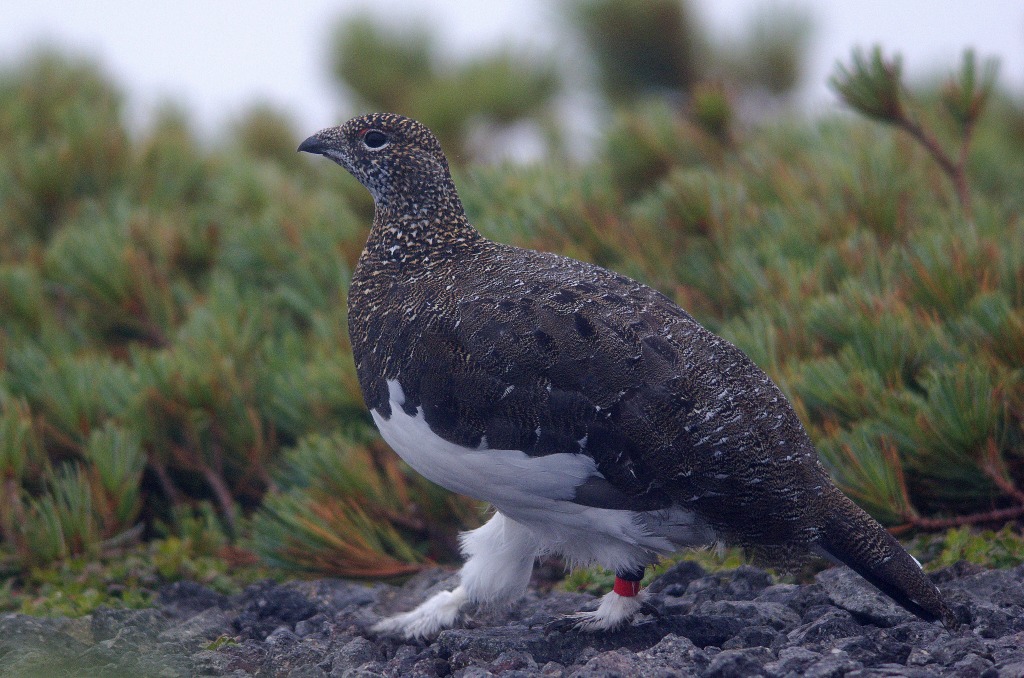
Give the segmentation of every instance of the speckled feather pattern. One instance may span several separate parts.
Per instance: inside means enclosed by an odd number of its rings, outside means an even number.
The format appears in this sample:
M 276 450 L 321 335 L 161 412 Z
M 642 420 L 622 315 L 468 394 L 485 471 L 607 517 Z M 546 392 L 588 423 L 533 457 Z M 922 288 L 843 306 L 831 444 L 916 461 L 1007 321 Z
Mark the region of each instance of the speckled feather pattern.
M 813 539 L 813 513 L 826 476 L 801 424 L 776 386 L 741 351 L 706 330 L 665 296 L 630 279 L 585 262 L 487 241 L 468 223 L 438 144 L 426 128 L 405 118 L 396 123 L 372 117 L 358 123 L 363 128 L 388 128 L 392 147 L 412 147 L 435 162 L 416 161 L 426 172 L 409 171 L 409 157 L 397 152 L 358 166 L 364 184 L 376 185 L 382 176 L 408 185 L 374 189 L 378 207 L 366 248 L 359 261 L 349 291 L 349 325 L 357 371 L 368 408 L 389 415 L 387 379 L 400 381 L 410 415 L 422 406 L 428 425 L 443 438 L 466 446 L 521 450 L 533 456 L 574 450 L 593 457 L 604 477 L 644 508 L 677 502 L 697 511 L 731 541 L 750 546 L 805 543 Z
M 484 238 L 468 223 L 439 143 L 421 123 L 390 114 L 375 114 L 326 130 L 307 141 L 355 175 L 374 195 L 377 213 L 349 290 L 349 327 L 359 381 L 368 407 L 387 417 L 391 414 L 386 381 L 398 379 L 406 398 L 402 406 L 410 415 L 420 408 L 432 430 L 446 440 L 471 448 L 516 449 L 533 456 L 572 451 L 591 456 L 606 479 L 627 497 L 636 510 L 679 505 L 697 513 L 725 539 L 779 560 L 806 549 L 818 539 L 838 505 L 852 517 L 838 522 L 888 534 L 832 486 L 799 419 L 777 386 L 735 346 L 711 333 L 661 293 L 615 272 L 569 258 L 495 243 Z M 388 147 L 374 151 L 358 141 L 369 129 L 386 131 Z M 934 588 L 918 573 L 914 598 L 928 598 Z M 894 545 L 912 563 L 892 537 L 878 553 L 857 556 L 885 558 Z M 844 547 L 875 543 L 852 537 Z

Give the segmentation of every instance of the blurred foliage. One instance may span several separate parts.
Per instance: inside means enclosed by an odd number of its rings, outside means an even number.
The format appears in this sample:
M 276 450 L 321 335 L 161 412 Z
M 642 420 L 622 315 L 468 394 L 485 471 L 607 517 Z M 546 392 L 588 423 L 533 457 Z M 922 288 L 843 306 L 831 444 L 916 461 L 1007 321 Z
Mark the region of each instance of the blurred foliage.
M 774 5 L 762 8 L 750 17 L 743 36 L 731 41 L 716 40 L 701 23 L 690 2 L 683 0 L 576 0 L 562 5 L 570 23 L 579 33 L 595 62 L 599 84 L 608 99 L 617 104 L 630 106 L 639 99 L 660 95 L 676 102 L 693 94 L 702 83 L 717 82 L 763 92 L 773 97 L 783 97 L 793 91 L 799 83 L 811 33 L 811 22 L 807 15 L 794 7 Z
M 365 192 L 329 162 L 313 163 L 293 152 L 302 134 L 279 112 L 261 105 L 238 118 L 216 148 L 200 144 L 184 111 L 165 107 L 146 130 L 127 132 L 120 93 L 98 67 L 54 53 L 40 52 L 0 70 L 0 569 L 13 577 L 0 592 L 23 610 L 26 586 L 44 586 L 47 573 L 142 552 L 147 583 L 191 575 L 210 581 L 258 553 L 275 566 L 358 577 L 399 576 L 455 557 L 456 531 L 479 523 L 479 507 L 428 484 L 385 449 L 363 407 L 346 336 L 345 291 L 373 209 Z M 989 68 L 970 58 L 937 92 L 898 93 L 931 128 L 946 115 L 949 144 L 959 145 L 973 219 L 962 216 L 959 189 L 920 138 L 870 122 L 831 117 L 816 123 L 781 120 L 738 136 L 731 131 L 728 86 L 705 83 L 694 89 L 694 117 L 657 98 L 618 110 L 602 135 L 594 162 L 461 170 L 457 179 L 472 221 L 494 239 L 564 253 L 614 268 L 662 290 L 765 367 L 791 399 L 842 488 L 888 525 L 938 532 L 968 524 L 996 525 L 1024 517 L 1024 171 L 1024 110 L 989 82 Z M 848 70 L 854 83 L 874 72 L 867 56 Z M 103 587 L 87 577 L 80 592 Z M 411 38 L 394 47 L 419 49 Z
M 592 53 L 602 90 L 611 101 L 623 102 L 654 93 L 689 92 L 706 75 L 709 64 L 709 45 L 689 3 L 681 0 L 578 0 L 565 5 L 571 23 L 577 27 L 585 44 Z
M 453 163 L 463 163 L 490 150 L 487 144 L 473 144 L 473 138 L 481 131 L 491 133 L 520 121 L 534 121 L 557 151 L 557 132 L 552 115 L 553 103 L 560 84 L 553 64 L 549 59 L 527 58 L 514 54 L 510 47 L 463 62 L 444 57 L 441 43 L 435 34 L 422 25 L 411 25 L 402 30 L 389 27 L 394 24 L 363 15 L 344 19 L 335 30 L 331 52 L 331 69 L 338 83 L 354 95 L 358 109 L 397 112 L 419 120 L 435 132 Z
M 812 26 L 806 13 L 785 5 L 753 13 L 743 34 L 732 41 L 714 41 L 686 0 L 575 0 L 551 5 L 547 10 L 560 20 L 568 40 L 576 36 L 593 63 L 596 83 L 614 109 L 641 110 L 653 101 L 668 102 L 675 116 L 688 119 L 723 144 L 730 142 L 740 111 L 748 119 L 760 119 L 778 107 L 799 85 Z M 562 134 L 554 114 L 562 76 L 552 56 L 524 58 L 508 47 L 463 61 L 446 54 L 437 35 L 423 23 L 396 24 L 392 19 L 365 14 L 343 19 L 335 29 L 330 54 L 332 71 L 339 86 L 353 96 L 356 109 L 395 111 L 422 121 L 436 133 L 453 164 L 460 165 L 493 157 L 502 129 L 521 122 L 533 125 L 547 143 L 547 156 L 562 151 Z
M 184 580 L 201 583 L 220 593 L 230 595 L 239 593 L 244 586 L 276 574 L 257 562 L 251 553 L 229 543 L 222 524 L 209 504 L 203 502 L 194 509 L 182 507 L 175 510 L 169 523 L 157 525 L 155 538 L 147 542 L 111 547 L 94 556 L 76 556 L 30 568 L 7 580 L 0 588 L 0 612 L 14 611 L 23 613 L 74 616 L 89 614 L 98 607 L 135 608 L 151 606 L 161 586 Z

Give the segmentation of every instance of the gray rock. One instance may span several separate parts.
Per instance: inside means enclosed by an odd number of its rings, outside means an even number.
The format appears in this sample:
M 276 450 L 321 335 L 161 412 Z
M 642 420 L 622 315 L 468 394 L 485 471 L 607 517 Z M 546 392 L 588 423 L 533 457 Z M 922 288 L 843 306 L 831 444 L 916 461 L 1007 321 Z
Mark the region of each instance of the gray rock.
M 284 585 L 276 585 L 269 581 L 255 584 L 247 588 L 241 595 L 242 610 L 232 620 L 233 629 L 242 637 L 263 640 L 279 627 L 294 628 L 295 623 L 313 616 L 317 611 L 315 604 L 299 591 Z
M 191 617 L 198 613 L 211 608 L 224 608 L 228 602 L 228 597 L 215 591 L 197 582 L 185 581 L 180 581 L 162 587 L 157 593 L 157 600 L 162 610 L 172 616 L 183 617 Z
M 973 653 L 969 653 L 953 665 L 952 670 L 949 675 L 954 676 L 960 676 L 967 678 L 980 675 L 987 669 L 993 665 L 992 660 Z
M 591 659 L 583 666 L 569 673 L 569 678 L 605 678 L 635 676 L 640 676 L 643 670 L 642 662 L 635 653 L 621 650 L 617 650 L 602 653 Z
M 832 604 L 850 612 L 856 618 L 879 626 L 890 627 L 913 618 L 913 615 L 902 608 L 847 567 L 835 567 L 817 574 L 816 581 L 822 585 Z
M 332 678 L 341 676 L 344 672 L 364 665 L 378 659 L 377 647 L 368 639 L 361 637 L 357 637 L 342 645 L 327 657 L 332 667 L 331 672 Z
M 766 648 L 759 647 L 746 650 L 724 650 L 712 659 L 711 664 L 700 674 L 704 678 L 750 678 L 767 675 L 764 665 L 775 659 L 771 651 Z
M 848 612 L 837 608 L 833 608 L 813 621 L 799 626 L 788 634 L 789 644 L 798 644 L 813 649 L 829 648 L 838 639 L 851 637 L 859 635 L 863 632 L 863 627 L 856 622 Z
M 793 608 L 790 604 L 796 594 L 804 588 L 795 584 L 776 584 L 768 587 L 761 591 L 754 600 L 760 602 L 774 602 L 784 604 Z
M 896 663 L 900 665 L 905 665 L 911 649 L 909 645 L 899 642 L 885 633 L 874 632 L 856 636 L 840 639 L 831 645 L 831 651 L 840 650 L 845 652 L 853 659 L 860 662 L 866 666 L 872 666 Z
M 686 591 L 691 582 L 704 577 L 708 574 L 698 563 L 691 561 L 682 561 L 655 579 L 648 588 L 649 594 L 661 594 L 669 596 L 680 596 Z
M 992 657 L 995 662 L 1002 662 L 1019 658 L 1024 660 L 1024 632 L 1019 632 L 1005 636 L 1001 638 L 989 641 L 986 644 L 990 649 Z
M 803 674 L 804 678 L 837 678 L 864 667 L 861 663 L 854 660 L 846 653 L 842 651 L 835 651 L 826 655 L 820 660 L 808 666 Z
M 1004 663 L 1002 663 L 983 673 L 983 677 L 987 678 L 991 675 L 992 678 L 1024 678 L 1024 658 L 1022 660 Z
M 778 659 L 764 665 L 765 670 L 771 675 L 786 677 L 803 675 L 808 667 L 817 663 L 822 659 L 822 654 L 797 646 L 793 646 L 779 650 Z
M 496 673 L 502 674 L 510 671 L 521 670 L 535 670 L 537 667 L 537 663 L 531 655 L 525 652 L 517 650 L 510 650 L 502 653 L 493 661 L 490 664 L 489 668 Z
M 652 647 L 637 653 L 645 665 L 663 667 L 678 674 L 699 673 L 706 669 L 711 663 L 711 658 L 707 652 L 697 646 L 688 638 L 673 634 L 669 634 Z
M 989 654 L 988 650 L 984 641 L 972 632 L 966 631 L 954 636 L 943 634 L 924 647 L 930 654 L 935 664 L 945 667 L 951 666 L 968 654 L 977 654 L 984 657 Z
M 540 675 L 550 678 L 564 678 L 565 674 L 565 667 L 557 662 L 549 662 L 540 668 Z
M 882 664 L 869 668 L 864 668 L 852 671 L 846 674 L 846 678 L 880 678 L 888 676 L 903 678 L 934 678 L 935 673 L 929 670 L 918 668 L 909 668 L 901 665 L 891 664 Z
M 722 644 L 722 649 L 733 649 L 753 647 L 771 647 L 778 643 L 783 634 L 771 627 L 766 625 L 746 626 L 737 634 Z
M 210 607 L 182 621 L 164 629 L 157 635 L 157 640 L 163 642 L 199 642 L 203 640 L 212 641 L 223 635 L 231 626 L 231 616 L 225 611 L 216 607 Z
M 769 626 L 779 631 L 787 631 L 799 625 L 801 620 L 798 614 L 783 604 L 775 602 L 761 602 L 754 600 L 742 600 L 740 601 L 711 601 L 701 604 L 698 610 L 698 614 L 713 615 L 728 615 L 744 619 L 750 626 Z

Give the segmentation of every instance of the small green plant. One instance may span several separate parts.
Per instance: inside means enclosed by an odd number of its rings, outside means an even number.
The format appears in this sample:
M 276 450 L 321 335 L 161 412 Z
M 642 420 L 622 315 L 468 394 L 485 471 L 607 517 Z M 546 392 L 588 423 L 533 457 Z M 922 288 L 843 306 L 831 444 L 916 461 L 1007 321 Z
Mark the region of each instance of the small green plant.
M 664 558 L 657 564 L 646 569 L 641 585 L 645 587 L 677 563 L 684 560 L 695 562 L 709 572 L 734 569 L 746 561 L 741 548 L 710 548 L 685 551 L 679 554 Z M 562 590 L 587 593 L 598 596 L 611 591 L 614 584 L 615 572 L 596 566 L 572 570 L 559 585 Z
M 981 530 L 967 526 L 953 528 L 944 532 L 916 537 L 911 544 L 915 551 L 923 554 L 922 561 L 927 569 L 932 570 L 950 566 L 962 561 L 991 568 L 1010 568 L 1024 564 L 1024 537 L 1018 527 L 1008 524 L 997 530 Z
M 237 638 L 224 634 L 215 639 L 205 647 L 206 650 L 217 651 L 225 647 L 230 647 L 238 645 L 239 643 Z
M 249 525 L 242 525 L 243 539 L 235 543 L 230 542 L 221 520 L 208 502 L 193 509 L 178 508 L 171 523 L 157 525 L 160 535 L 147 543 L 134 543 L 110 546 L 94 553 L 68 556 L 28 568 L 15 568 L 0 589 L 0 611 L 16 611 L 28 614 L 78 616 L 90 613 L 100 606 L 127 608 L 148 607 L 161 586 L 181 580 L 198 581 L 224 594 L 236 594 L 245 586 L 261 579 L 282 577 L 282 573 L 260 565 L 253 554 L 240 545 L 248 537 Z

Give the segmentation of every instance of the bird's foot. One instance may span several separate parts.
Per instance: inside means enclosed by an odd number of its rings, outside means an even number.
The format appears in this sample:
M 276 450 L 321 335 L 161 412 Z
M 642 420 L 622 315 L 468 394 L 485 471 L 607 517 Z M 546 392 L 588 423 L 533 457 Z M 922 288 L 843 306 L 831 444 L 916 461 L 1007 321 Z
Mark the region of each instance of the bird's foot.
M 597 609 L 564 616 L 553 621 L 545 626 L 545 632 L 558 632 L 575 631 L 592 633 L 617 630 L 631 621 L 638 614 L 643 613 L 661 617 L 660 612 L 644 599 L 644 595 L 630 596 L 623 596 L 613 591 L 603 597 Z
M 465 592 L 460 585 L 453 590 L 439 592 L 411 611 L 386 618 L 371 627 L 371 631 L 377 634 L 399 636 L 407 640 L 428 639 L 437 635 L 440 631 L 455 626 L 462 616 L 462 610 L 468 600 Z

